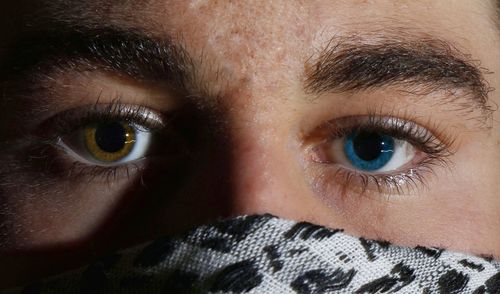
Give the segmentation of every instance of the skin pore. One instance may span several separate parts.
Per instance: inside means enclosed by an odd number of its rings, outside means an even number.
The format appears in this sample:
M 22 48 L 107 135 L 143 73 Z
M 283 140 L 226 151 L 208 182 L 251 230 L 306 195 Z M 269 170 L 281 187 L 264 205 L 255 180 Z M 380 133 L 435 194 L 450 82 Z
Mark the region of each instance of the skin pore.
M 222 217 L 260 212 L 344 229 L 347 233 L 409 246 L 423 245 L 500 257 L 500 202 L 497 184 L 500 173 L 500 129 L 498 111 L 500 80 L 500 41 L 493 2 L 461 0 L 450 1 L 175 1 L 161 0 L 127 1 L 81 1 L 57 0 L 0 10 L 24 18 L 7 26 L 20 31 L 16 35 L 9 29 L 0 55 L 2 91 L 0 127 L 0 261 L 1 285 L 11 285 L 80 265 L 111 250 L 123 248 Z M 78 142 L 83 128 L 104 118 L 108 121 L 132 120 L 152 133 L 150 148 L 139 160 L 105 167 L 85 159 Z M 346 164 L 338 145 L 350 130 L 368 125 L 411 143 L 408 152 L 414 156 L 396 168 L 379 173 L 356 170 Z

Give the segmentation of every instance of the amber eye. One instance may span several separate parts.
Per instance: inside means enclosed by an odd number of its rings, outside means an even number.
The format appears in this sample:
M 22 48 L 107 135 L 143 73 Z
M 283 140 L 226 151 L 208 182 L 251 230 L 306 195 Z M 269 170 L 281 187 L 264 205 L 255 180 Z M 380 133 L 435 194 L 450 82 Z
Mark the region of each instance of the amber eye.
M 120 160 L 130 154 L 133 149 L 136 142 L 136 130 L 127 123 L 119 122 L 110 122 L 108 123 L 103 123 L 91 126 L 85 128 L 85 145 L 90 155 L 92 156 L 97 160 L 104 162 L 115 162 Z
M 95 123 L 86 125 L 69 135 L 61 138 L 60 145 L 70 154 L 80 161 L 90 164 L 105 166 L 119 165 L 138 160 L 146 156 L 152 139 L 152 132 L 137 124 L 117 120 Z

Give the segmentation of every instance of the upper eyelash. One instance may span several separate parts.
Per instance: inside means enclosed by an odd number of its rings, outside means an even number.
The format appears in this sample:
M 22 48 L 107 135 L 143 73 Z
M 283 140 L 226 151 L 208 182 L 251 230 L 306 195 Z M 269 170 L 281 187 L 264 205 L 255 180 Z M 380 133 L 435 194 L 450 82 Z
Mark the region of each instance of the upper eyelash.
M 429 130 L 411 121 L 389 116 L 368 115 L 363 117 L 347 117 L 328 123 L 328 128 L 330 132 L 330 140 L 339 138 L 347 135 L 355 131 L 360 130 L 378 132 L 398 139 L 407 141 L 427 154 L 442 155 L 446 153 L 452 153 L 454 141 L 451 137 L 440 134 L 440 138 Z M 361 118 L 365 121 L 360 123 Z
M 58 138 L 72 132 L 81 127 L 89 124 L 110 121 L 114 121 L 118 120 L 133 123 L 138 126 L 143 128 L 148 131 L 154 131 L 159 130 L 165 127 L 165 122 L 162 114 L 156 113 L 144 106 L 137 106 L 124 104 L 118 99 L 110 103 L 103 106 L 97 103 L 91 107 L 86 109 L 79 109 L 67 111 L 64 113 L 60 114 L 50 122 L 55 130 Z

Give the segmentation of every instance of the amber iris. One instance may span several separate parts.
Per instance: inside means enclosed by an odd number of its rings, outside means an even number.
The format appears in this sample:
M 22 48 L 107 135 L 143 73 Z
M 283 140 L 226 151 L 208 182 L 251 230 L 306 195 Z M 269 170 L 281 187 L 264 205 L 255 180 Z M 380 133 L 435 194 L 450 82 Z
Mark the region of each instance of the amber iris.
M 120 122 L 106 122 L 87 127 L 85 130 L 85 144 L 88 151 L 96 160 L 104 162 L 114 162 L 124 158 L 131 153 L 136 141 L 136 131 L 128 123 Z

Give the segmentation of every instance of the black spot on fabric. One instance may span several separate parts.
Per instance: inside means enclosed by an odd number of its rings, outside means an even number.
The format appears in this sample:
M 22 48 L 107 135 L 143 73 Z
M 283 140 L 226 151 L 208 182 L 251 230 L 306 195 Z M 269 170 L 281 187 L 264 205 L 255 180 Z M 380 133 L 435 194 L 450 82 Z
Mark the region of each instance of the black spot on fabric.
M 355 293 L 377 293 L 396 292 L 400 290 L 408 285 L 415 280 L 414 270 L 407 266 L 402 263 L 398 263 L 391 271 L 390 274 L 377 279 L 363 285 Z
M 290 285 L 297 293 L 305 294 L 314 293 L 324 293 L 328 291 L 334 291 L 343 289 L 347 287 L 357 272 L 353 269 L 346 272 L 342 271 L 342 269 L 338 269 L 331 273 L 327 273 L 324 269 L 317 269 L 315 270 L 311 270 L 304 273 L 297 277 Z
M 310 250 L 306 247 L 301 247 L 303 248 L 295 248 L 288 251 L 288 256 L 290 257 L 294 257 L 298 255 L 300 255 L 304 253 L 309 251 Z
M 230 244 L 228 239 L 221 237 L 212 237 L 214 238 L 210 238 L 202 240 L 198 243 L 199 246 L 203 248 L 208 248 L 217 251 L 226 253 L 230 252 L 231 248 Z
M 215 224 L 214 223 L 214 227 L 220 232 L 224 234 L 228 234 L 237 239 L 242 239 L 252 232 L 252 228 L 265 223 L 271 219 L 276 217 L 269 214 L 265 214 L 263 215 L 253 215 L 222 221 Z
M 359 238 L 360 243 L 364 249 L 367 255 L 368 260 L 373 261 L 377 259 L 378 258 L 374 253 L 376 249 L 374 245 L 374 242 L 371 241 L 363 238 Z
M 396 278 L 389 276 L 384 276 L 371 282 L 365 284 L 360 287 L 356 292 L 357 293 L 384 293 L 388 292 L 392 290 L 392 288 L 396 286 L 398 281 L 397 278 Z
M 161 262 L 173 252 L 175 248 L 174 243 L 171 239 L 167 237 L 162 238 L 158 239 L 153 242 L 149 245 L 144 248 L 138 255 L 134 261 L 133 265 L 135 266 L 148 267 L 152 267 L 157 265 Z
M 444 250 L 440 248 L 425 247 L 421 246 L 416 246 L 415 249 L 421 252 L 430 257 L 437 259 L 439 258 Z
M 500 272 L 499 272 L 487 280 L 485 284 L 487 289 L 489 293 L 500 293 Z
M 405 265 L 401 262 L 395 266 L 394 267 L 391 271 L 391 274 L 396 274 L 400 276 L 400 280 L 405 281 L 413 281 L 415 278 L 414 274 L 413 276 L 414 270 L 410 268 L 411 267 Z
M 315 230 L 315 227 L 320 227 L 306 222 L 298 222 L 284 234 L 284 238 L 292 240 L 294 239 L 301 234 L 302 234 L 302 238 L 304 239 L 304 232 L 308 230 L 311 231 L 311 229 Z
M 465 274 L 452 269 L 450 270 L 439 278 L 438 283 L 440 293 L 460 293 L 466 286 L 469 281 L 469 276 Z
M 373 261 L 377 259 L 378 257 L 374 252 L 380 248 L 385 249 L 389 248 L 390 244 L 390 242 L 386 241 L 368 240 L 363 238 L 359 238 L 360 243 L 364 249 L 367 255 L 367 257 L 369 261 Z
M 273 271 L 273 273 L 275 273 L 282 269 L 284 264 L 283 265 L 283 261 L 279 259 L 281 255 L 275 245 L 270 245 L 265 247 L 264 246 L 263 250 L 266 254 L 266 256 L 270 261 L 270 265 Z
M 322 228 L 314 233 L 313 238 L 317 240 L 322 240 L 326 238 L 328 238 L 340 232 L 343 232 L 343 229 L 336 229 L 332 230 L 327 228 Z
M 245 260 L 228 266 L 224 268 L 215 276 L 214 281 L 211 288 L 211 291 L 238 292 L 242 292 L 249 291 L 261 284 L 263 279 L 263 275 L 259 273 L 257 268 L 252 260 Z
M 485 294 L 486 292 L 486 287 L 483 285 L 479 287 L 475 290 L 474 291 L 472 294 Z
M 98 264 L 92 264 L 83 272 L 80 283 L 81 288 L 80 289 L 80 293 L 84 294 L 89 293 L 96 293 L 94 294 L 103 293 L 109 293 L 108 285 L 109 281 L 107 276 L 102 266 Z
M 481 264 L 476 264 L 466 259 L 463 259 L 459 261 L 459 265 L 460 264 L 463 266 L 477 271 L 480 272 L 484 270 L 484 266 Z
M 296 238 L 296 237 L 300 237 L 301 239 L 306 240 L 310 239 L 311 237 L 317 240 L 321 240 L 332 236 L 341 231 L 340 229 L 334 230 L 329 229 L 322 226 L 317 225 L 306 222 L 298 222 L 284 234 L 284 238 L 292 240 Z
M 199 275 L 192 272 L 188 272 L 179 270 L 176 270 L 170 274 L 163 287 L 164 290 L 163 293 L 193 293 L 195 290 L 194 285 L 199 279 Z

